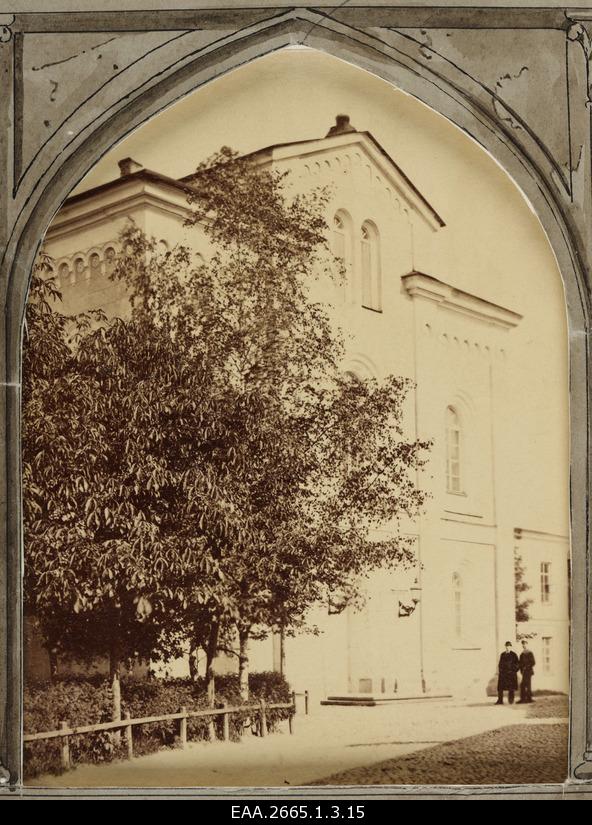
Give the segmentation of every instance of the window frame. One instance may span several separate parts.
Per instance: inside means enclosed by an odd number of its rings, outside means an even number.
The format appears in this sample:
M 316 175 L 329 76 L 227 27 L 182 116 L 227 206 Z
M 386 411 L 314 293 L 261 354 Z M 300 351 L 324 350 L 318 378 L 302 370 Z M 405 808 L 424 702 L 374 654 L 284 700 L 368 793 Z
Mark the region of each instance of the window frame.
M 540 561 L 539 571 L 540 601 L 542 605 L 550 605 L 552 600 L 551 595 L 551 562 L 545 561 Z
M 541 661 L 543 674 L 548 675 L 552 674 L 551 653 L 552 641 L 553 637 L 549 636 L 541 636 Z
M 454 495 L 466 495 L 464 483 L 464 463 L 463 459 L 464 447 L 464 431 L 462 419 L 456 407 L 448 405 L 446 409 L 445 418 L 445 441 L 446 493 Z M 456 437 L 456 442 L 453 446 L 451 436 L 453 433 Z M 454 427 L 451 421 L 451 413 L 454 417 Z M 457 465 L 456 473 L 453 472 L 453 465 Z M 452 455 L 454 447 L 455 457 Z M 452 483 L 456 480 L 457 486 Z
M 381 313 L 383 312 L 380 242 L 380 235 L 377 227 L 371 220 L 365 220 L 360 228 L 359 238 L 360 260 L 360 281 L 361 303 L 362 308 Z M 368 262 L 366 265 L 366 257 Z

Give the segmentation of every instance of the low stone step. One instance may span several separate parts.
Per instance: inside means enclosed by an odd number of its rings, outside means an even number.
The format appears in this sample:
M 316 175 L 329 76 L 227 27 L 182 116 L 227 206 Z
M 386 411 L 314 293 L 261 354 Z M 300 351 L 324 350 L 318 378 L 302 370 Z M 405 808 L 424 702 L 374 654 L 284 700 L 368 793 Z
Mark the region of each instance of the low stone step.
M 450 694 L 422 694 L 405 695 L 397 694 L 348 694 L 336 696 L 329 696 L 320 702 L 321 705 L 352 706 L 368 706 L 368 707 L 404 701 L 439 701 L 453 698 Z

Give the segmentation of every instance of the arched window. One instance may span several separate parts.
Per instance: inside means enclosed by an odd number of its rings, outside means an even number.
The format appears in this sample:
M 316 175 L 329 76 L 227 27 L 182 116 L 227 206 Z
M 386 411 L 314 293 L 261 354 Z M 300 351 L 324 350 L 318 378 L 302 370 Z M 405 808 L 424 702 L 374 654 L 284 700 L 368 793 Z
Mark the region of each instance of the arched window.
M 344 261 L 345 261 L 346 251 L 346 231 L 343 217 L 338 213 L 334 216 L 333 223 L 333 250 L 336 257 Z
M 97 253 L 93 253 L 90 257 L 89 261 L 90 265 L 89 277 L 94 278 L 101 274 L 101 258 Z
M 461 638 L 463 634 L 463 586 L 461 577 L 456 571 L 452 577 L 453 612 L 454 634 L 457 639 Z
M 369 222 L 365 222 L 361 229 L 361 275 L 362 297 L 362 306 L 366 308 L 381 311 L 382 307 L 380 262 L 379 249 L 379 236 L 376 227 Z
M 57 281 L 58 289 L 70 282 L 71 278 L 71 272 L 68 264 L 65 262 L 59 266 L 58 271 L 58 283 Z
M 107 247 L 105 250 L 105 272 L 108 276 L 112 273 L 115 266 L 116 260 L 116 250 L 112 247 Z
M 462 435 L 461 422 L 457 412 L 453 407 L 448 407 L 446 411 L 446 477 L 447 491 L 451 493 L 462 493 Z
M 74 262 L 73 284 L 80 281 L 85 271 L 85 263 L 83 258 L 79 257 Z
M 347 295 L 347 282 L 350 281 L 352 264 L 352 251 L 351 220 L 348 214 L 341 210 L 334 215 L 333 222 L 333 241 L 332 245 L 334 254 L 341 262 L 344 270 L 343 274 L 346 281 L 345 286 Z

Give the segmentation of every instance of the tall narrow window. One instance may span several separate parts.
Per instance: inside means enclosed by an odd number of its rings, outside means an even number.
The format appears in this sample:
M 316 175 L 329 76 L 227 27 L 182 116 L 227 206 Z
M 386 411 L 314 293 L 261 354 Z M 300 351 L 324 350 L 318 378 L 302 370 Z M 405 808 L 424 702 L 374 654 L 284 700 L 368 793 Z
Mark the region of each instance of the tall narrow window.
M 547 674 L 551 673 L 552 661 L 551 657 L 551 653 L 552 637 L 542 637 L 542 666 L 543 672 Z
M 541 562 L 540 569 L 540 579 L 541 601 L 543 603 L 550 603 L 551 597 L 550 570 L 551 566 L 549 562 Z
M 344 219 L 339 213 L 334 216 L 333 223 L 333 251 L 336 257 L 340 259 L 345 265 L 346 255 L 346 231 Z
M 379 236 L 375 226 L 366 221 L 361 228 L 361 275 L 362 297 L 362 307 L 378 311 L 382 310 L 381 281 L 379 247 Z
M 458 573 L 454 573 L 452 578 L 453 588 L 453 605 L 454 627 L 454 634 L 457 639 L 461 639 L 463 632 L 463 598 L 462 581 L 461 577 Z
M 351 219 L 347 213 L 341 210 L 335 214 L 333 221 L 333 236 L 332 243 L 333 253 L 340 262 L 341 271 L 339 273 L 343 280 L 343 294 L 346 299 L 351 295 L 352 284 L 351 281 L 352 242 L 351 233 Z
M 462 461 L 462 435 L 460 419 L 456 410 L 452 407 L 448 407 L 446 413 L 446 469 L 447 491 L 451 493 L 462 493 L 461 459 Z

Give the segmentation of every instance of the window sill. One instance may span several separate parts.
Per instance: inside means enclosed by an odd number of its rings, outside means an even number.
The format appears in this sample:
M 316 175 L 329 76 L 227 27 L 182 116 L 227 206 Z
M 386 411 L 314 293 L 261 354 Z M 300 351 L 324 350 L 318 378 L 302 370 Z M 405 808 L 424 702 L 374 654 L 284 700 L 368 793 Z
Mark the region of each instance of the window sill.
M 468 498 L 468 494 L 466 492 L 462 491 L 454 491 L 447 489 L 446 492 L 447 495 L 458 496 L 456 497 Z
M 362 303 L 361 308 L 378 314 L 383 314 L 383 310 L 381 309 L 377 309 L 373 307 L 367 306 L 363 304 Z

